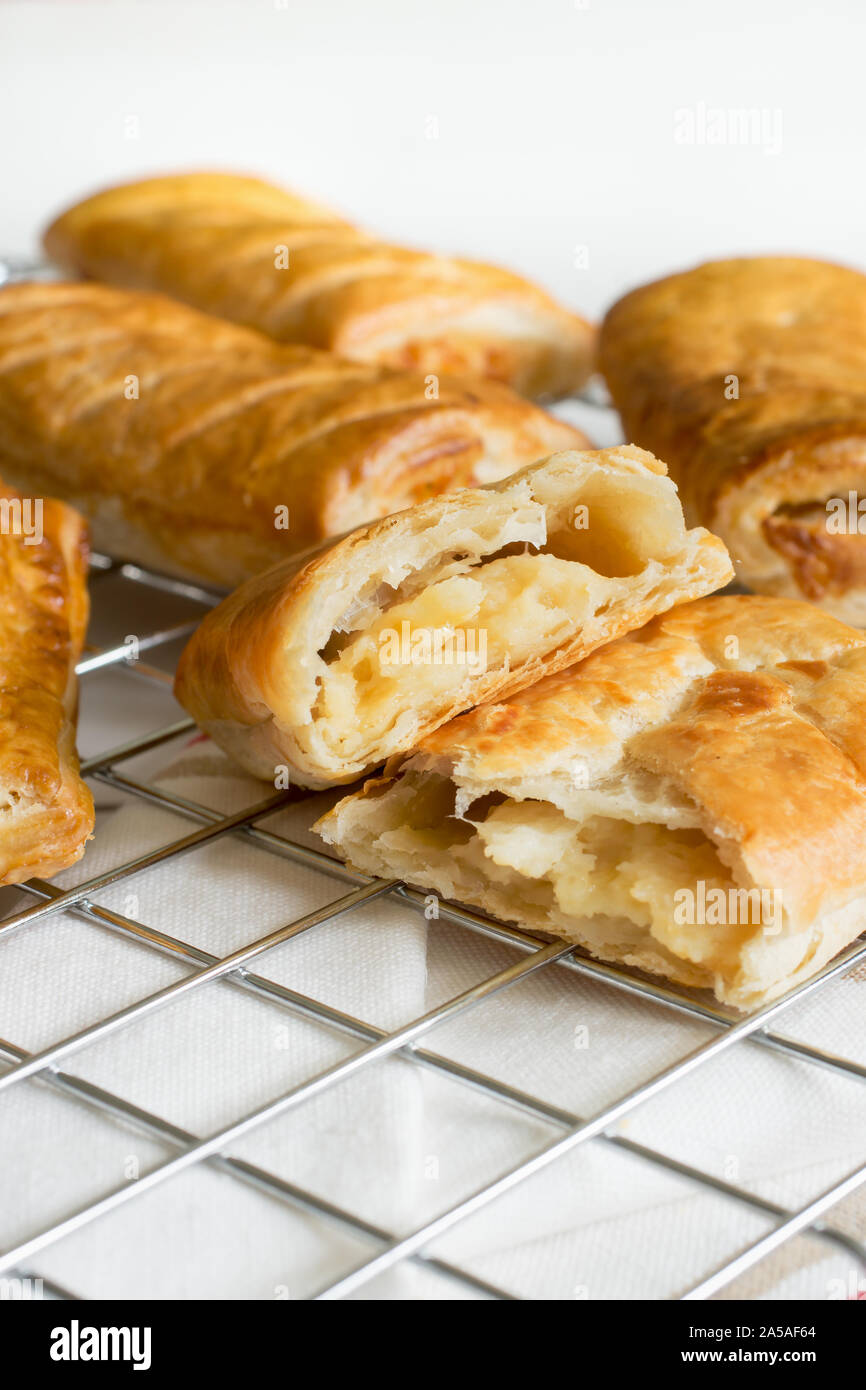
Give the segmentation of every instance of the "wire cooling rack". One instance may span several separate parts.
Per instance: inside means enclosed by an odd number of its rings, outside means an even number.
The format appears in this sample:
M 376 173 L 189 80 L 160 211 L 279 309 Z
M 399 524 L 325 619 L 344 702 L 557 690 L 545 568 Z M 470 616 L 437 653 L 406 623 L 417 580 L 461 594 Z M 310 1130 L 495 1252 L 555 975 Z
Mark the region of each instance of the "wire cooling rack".
M 767 1218 L 766 1234 L 702 1277 L 681 1297 L 706 1300 L 800 1233 L 843 1251 L 849 1264 L 866 1273 L 866 1248 L 826 1219 L 831 1209 L 866 1180 L 866 1162 L 800 1207 L 789 1208 L 619 1133 L 614 1128 L 629 1113 L 731 1049 L 754 1043 L 770 1053 L 860 1081 L 866 1080 L 866 1066 L 777 1031 L 786 1010 L 866 958 L 866 942 L 859 940 L 812 979 L 750 1017 L 735 1016 L 695 995 L 585 957 L 562 941 L 554 944 L 456 905 L 441 904 L 438 920 L 511 947 L 515 962 L 391 1032 L 267 978 L 267 951 L 386 894 L 408 912 L 425 912 L 425 895 L 395 881 L 371 880 L 312 848 L 257 824 L 290 796 L 271 794 L 227 816 L 129 774 L 125 766 L 139 755 L 191 735 L 192 721 L 181 720 L 88 757 L 81 769 L 95 784 L 174 812 L 192 823 L 189 833 L 65 890 L 36 879 L 22 886 L 31 903 L 0 920 L 0 971 L 4 938 L 62 911 L 172 957 L 190 969 L 176 982 L 33 1054 L 0 1037 L 0 1108 L 4 1091 L 33 1078 L 172 1147 L 174 1154 L 139 1179 L 88 1203 L 0 1254 L 0 1275 L 27 1278 L 34 1257 L 69 1235 L 194 1165 L 213 1164 L 236 1181 L 335 1224 L 368 1244 L 368 1257 L 314 1297 L 334 1299 L 362 1290 L 375 1277 L 406 1259 L 481 1296 L 506 1299 L 514 1296 L 435 1254 L 436 1240 L 489 1203 L 593 1138 Z M 396 1234 L 227 1152 L 229 1146 L 265 1122 L 397 1053 L 411 1066 L 432 1070 L 477 1093 L 554 1127 L 557 1137 L 416 1229 Z M 208 1135 L 193 1133 L 65 1070 L 66 1059 L 171 1002 L 221 978 L 361 1043 L 350 1056 Z M 671 1010 L 710 1025 L 710 1039 L 592 1115 L 574 1113 L 421 1046 L 437 1028 L 537 971 L 574 972 L 646 1001 L 658 1011 L 660 1027 Z M 266 853 L 321 871 L 338 885 L 333 901 L 222 957 L 90 900 L 98 891 L 201 848 L 223 836 L 244 836 Z M 156 625 L 138 638 L 133 661 L 128 640 L 103 649 L 87 648 L 79 667 L 85 708 L 90 676 L 111 667 L 126 681 L 167 687 L 171 653 L 195 624 L 195 614 L 185 622 Z M 219 594 L 133 565 L 96 556 L 91 590 L 98 615 L 107 578 L 114 582 L 110 605 L 118 608 L 117 586 L 155 603 L 168 594 L 203 613 Z M 76 1298 L 76 1292 L 44 1282 L 47 1296 Z

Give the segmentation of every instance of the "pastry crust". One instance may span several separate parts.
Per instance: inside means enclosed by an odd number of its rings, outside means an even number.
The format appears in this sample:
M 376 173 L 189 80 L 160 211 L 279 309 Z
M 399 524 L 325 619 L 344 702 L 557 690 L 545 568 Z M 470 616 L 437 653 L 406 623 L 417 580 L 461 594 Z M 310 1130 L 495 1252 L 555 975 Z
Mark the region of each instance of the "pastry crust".
M 270 780 L 287 768 L 291 780 L 313 788 L 351 781 L 475 703 L 508 694 L 582 657 L 598 646 L 682 600 L 713 591 L 731 579 L 731 563 L 720 541 L 701 529 L 686 532 L 675 489 L 660 462 L 639 449 L 557 454 L 484 489 L 460 490 L 359 529 L 304 563 L 289 561 L 245 584 L 205 618 L 183 653 L 176 680 L 176 697 L 215 741 L 253 773 Z
M 392 760 L 384 775 L 340 802 L 315 828 L 364 873 L 398 877 L 546 933 L 573 940 L 598 958 L 625 963 L 688 985 L 713 988 L 719 999 L 745 1009 L 765 1002 L 812 974 L 866 927 L 866 730 L 866 637 L 807 603 L 759 596 L 721 596 L 680 606 L 506 701 L 473 709 L 430 734 L 408 758 Z
M 109 189 L 74 206 L 55 221 L 45 235 L 45 249 L 65 269 L 122 286 L 163 291 L 198 308 L 260 330 L 281 341 L 307 344 L 350 359 L 436 374 L 469 374 L 501 380 L 527 395 L 563 395 L 578 389 L 590 373 L 593 344 L 592 326 L 523 278 L 495 267 L 385 244 L 319 205 L 257 179 L 221 173 L 194 173 L 152 179 Z
M 852 269 L 808 259 L 764 257 L 712 262 L 636 290 L 612 306 L 600 334 L 600 363 L 629 438 L 665 456 L 681 491 L 688 518 L 712 528 L 727 542 L 742 581 L 759 592 L 810 599 L 854 625 L 866 625 L 866 515 L 839 530 L 838 499 L 866 497 L 866 276 Z
M 93 828 L 94 812 L 91 794 L 79 776 L 75 740 L 77 693 L 75 666 L 82 649 L 89 611 L 86 581 L 88 554 L 84 522 L 72 509 L 53 499 L 30 499 L 40 510 L 22 511 L 26 499 L 0 481 L 0 886 L 18 883 L 35 876 L 48 877 L 79 860 Z
M 491 481 L 558 448 L 585 445 L 583 434 L 495 383 L 440 382 L 435 396 L 420 376 L 345 362 L 307 348 L 281 346 L 255 332 L 209 317 L 163 297 L 85 284 L 24 283 L 0 290 L 0 446 L 5 476 L 17 486 L 62 496 L 91 518 L 95 546 L 140 562 L 230 587 L 290 554 L 448 488 Z

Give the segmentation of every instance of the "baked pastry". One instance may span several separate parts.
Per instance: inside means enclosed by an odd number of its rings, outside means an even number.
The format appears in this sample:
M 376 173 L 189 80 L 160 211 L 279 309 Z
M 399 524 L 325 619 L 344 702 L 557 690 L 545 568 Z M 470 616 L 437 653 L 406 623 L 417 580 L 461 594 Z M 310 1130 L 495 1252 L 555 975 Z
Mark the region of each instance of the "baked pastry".
M 0 481 L 0 886 L 18 883 L 35 876 L 48 877 L 79 860 L 94 826 L 93 798 L 79 776 L 75 744 L 77 693 L 75 666 L 82 649 L 89 609 L 86 582 L 88 557 L 84 522 L 72 509 L 52 499 L 25 498 Z
M 608 313 L 601 333 L 600 363 L 629 438 L 665 457 L 679 486 L 688 519 L 712 528 L 727 542 L 742 582 L 759 592 L 811 599 L 852 624 L 866 625 L 866 514 L 866 442 L 866 276 L 854 270 L 808 259 L 765 257 L 714 262 L 640 288 L 619 301 Z
M 639 450 L 627 448 L 558 454 L 488 487 L 449 494 L 361 528 L 302 565 L 292 560 L 250 581 L 211 612 L 193 635 L 181 659 L 174 690 L 179 701 L 214 740 L 251 772 L 272 781 L 280 768 L 299 785 L 318 787 L 351 781 L 473 704 L 510 693 L 571 662 L 661 610 L 725 584 L 733 573 L 723 544 L 704 530 L 686 531 L 675 489 L 658 460 Z
M 577 389 L 590 373 L 593 342 L 591 325 L 520 276 L 489 265 L 426 253 L 385 243 L 318 205 L 258 179 L 220 173 L 196 173 L 151 179 L 109 189 L 74 206 L 55 221 L 44 237 L 48 254 L 68 271 L 125 286 L 163 291 L 202 310 L 256 328 L 281 341 L 307 344 L 355 360 L 435 374 L 470 374 L 498 379 L 527 395 L 564 395 Z
M 599 959 L 624 963 L 684 984 L 712 988 L 719 1000 L 748 1010 L 810 976 L 866 927 L 866 636 L 804 602 L 755 596 L 722 596 L 680 606 L 500 704 L 488 704 L 464 714 L 427 736 L 416 751 L 340 803 L 315 826 L 326 841 L 366 874 L 393 876 L 577 944 Z
M 0 290 L 0 447 L 5 475 L 16 485 L 70 500 L 92 519 L 95 545 L 146 564 L 231 586 L 283 557 L 448 488 L 497 479 L 555 449 L 585 445 L 584 435 L 495 383 L 463 384 L 442 380 L 432 395 L 421 376 L 344 362 L 306 348 L 281 346 L 257 333 L 210 317 L 159 296 L 83 284 L 23 283 Z

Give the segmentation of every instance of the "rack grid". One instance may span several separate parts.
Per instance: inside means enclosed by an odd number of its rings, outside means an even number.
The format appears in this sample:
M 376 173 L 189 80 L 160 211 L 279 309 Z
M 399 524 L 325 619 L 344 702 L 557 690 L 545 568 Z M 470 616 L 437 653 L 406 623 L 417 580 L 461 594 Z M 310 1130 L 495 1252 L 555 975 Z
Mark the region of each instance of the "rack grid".
M 66 889 L 35 878 L 20 887 L 31 901 L 0 920 L 0 946 L 11 935 L 62 911 L 172 957 L 190 971 L 169 985 L 34 1054 L 0 1036 L 0 1094 L 33 1077 L 173 1147 L 174 1154 L 134 1182 L 112 1190 L 0 1254 L 0 1274 L 27 1277 L 32 1259 L 57 1241 L 195 1165 L 207 1163 L 298 1210 L 325 1218 L 369 1244 L 368 1258 L 312 1297 L 335 1300 L 363 1289 L 375 1277 L 404 1260 L 419 1262 L 437 1275 L 495 1300 L 516 1297 L 435 1254 L 436 1239 L 516 1185 L 593 1138 L 770 1219 L 768 1231 L 680 1294 L 685 1299 L 708 1299 L 798 1234 L 805 1233 L 838 1249 L 866 1272 L 866 1246 L 828 1219 L 831 1209 L 866 1180 L 866 1161 L 805 1204 L 790 1208 L 616 1132 L 623 1117 L 725 1051 L 748 1043 L 855 1080 L 866 1081 L 866 1066 L 787 1035 L 777 1028 L 787 1008 L 866 960 L 866 942 L 862 937 L 816 975 L 773 1003 L 745 1017 L 707 1003 L 703 997 L 591 959 L 567 943 L 549 941 L 455 904 L 440 904 L 439 920 L 513 948 L 516 961 L 391 1033 L 250 969 L 270 948 L 386 895 L 410 912 L 425 912 L 425 895 L 397 881 L 372 880 L 325 854 L 257 823 L 298 794 L 281 791 L 227 816 L 123 771 L 129 760 L 192 734 L 194 724 L 185 718 L 86 759 L 81 771 L 97 783 L 171 811 L 193 823 L 189 833 Z M 559 1135 L 524 1159 L 409 1233 L 394 1233 L 227 1152 L 232 1143 L 260 1125 L 393 1054 L 555 1127 Z M 207 1135 L 193 1133 L 63 1069 L 66 1059 L 168 1003 L 219 978 L 361 1042 L 360 1048 L 344 1059 Z M 593 1115 L 577 1115 L 421 1045 L 436 1028 L 536 971 L 574 971 L 668 1011 L 698 1019 L 712 1028 L 709 1039 Z M 90 901 L 97 891 L 197 849 L 224 835 L 244 836 L 266 853 L 321 871 L 342 888 L 333 901 L 220 958 L 159 928 Z M 142 653 L 168 655 L 171 645 L 195 626 L 192 622 L 155 627 L 138 639 L 137 660 L 131 660 L 128 644 L 86 651 L 78 669 L 86 702 L 88 676 L 107 667 L 125 672 L 128 680 L 170 684 L 169 671 L 142 660 Z M 218 592 L 105 556 L 95 556 L 92 589 L 98 609 L 101 577 L 110 576 L 147 594 L 168 593 L 205 609 L 219 600 Z M 45 1292 L 54 1298 L 76 1298 L 74 1291 L 44 1282 Z

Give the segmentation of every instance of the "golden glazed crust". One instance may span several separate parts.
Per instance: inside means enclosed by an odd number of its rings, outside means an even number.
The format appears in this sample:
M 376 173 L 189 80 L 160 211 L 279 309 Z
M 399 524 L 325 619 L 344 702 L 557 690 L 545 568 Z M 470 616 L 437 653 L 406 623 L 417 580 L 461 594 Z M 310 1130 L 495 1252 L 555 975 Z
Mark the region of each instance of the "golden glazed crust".
M 316 827 L 364 872 L 398 876 L 578 943 L 602 959 L 618 960 L 687 984 L 713 987 L 719 999 L 750 1008 L 813 973 L 866 927 L 866 637 L 806 603 L 765 597 L 719 597 L 680 606 L 504 702 L 476 708 L 431 733 L 408 758 L 391 762 L 385 776 L 342 802 Z M 699 864 L 705 884 L 777 894 L 782 916 L 769 921 L 676 926 L 677 890 L 701 891 L 688 864 Z M 454 844 L 438 845 L 423 806 L 434 785 L 450 787 L 454 834 Z M 581 913 L 568 909 L 574 865 L 584 849 L 596 854 Z M 566 847 L 556 896 L 549 891 L 550 864 L 540 859 L 542 827 Z M 652 836 L 648 859 L 641 861 L 641 836 Z M 659 913 L 647 922 L 647 904 L 656 900 Z M 473 837 L 473 803 L 488 809 L 476 816 Z
M 485 264 L 438 256 L 384 243 L 314 203 L 257 179 L 218 173 L 197 173 L 152 179 L 109 189 L 74 206 L 55 221 L 45 234 L 46 251 L 67 270 L 128 287 L 160 290 L 203 310 L 258 329 L 283 342 L 304 343 L 351 359 L 435 374 L 471 374 L 503 381 L 526 395 L 563 395 L 578 389 L 590 373 L 593 339 L 591 326 L 518 275 Z
M 825 505 L 829 499 L 866 495 L 866 276 L 843 267 L 807 259 L 764 257 L 713 262 L 640 288 L 621 299 L 607 314 L 600 335 L 600 364 L 629 437 L 666 458 L 681 491 L 687 517 L 716 531 L 727 542 L 741 579 L 756 591 L 810 599 L 855 625 L 866 625 L 866 526 L 843 529 Z
M 176 682 L 176 697 L 212 737 L 251 772 L 271 780 L 285 766 L 292 780 L 311 787 L 351 781 L 470 705 L 507 694 L 573 661 L 663 609 L 726 584 L 733 572 L 723 545 L 703 529 L 685 531 L 676 492 L 658 460 L 640 450 L 625 447 L 595 452 L 558 454 L 486 488 L 461 490 L 361 528 L 302 563 L 293 559 L 246 583 L 205 618 L 182 655 Z M 449 646 L 410 651 L 410 641 L 434 633 L 451 635 L 471 657 L 484 650 L 483 666 L 449 659 Z
M 84 284 L 19 284 L 0 290 L 0 441 L 5 475 L 17 485 L 62 495 L 92 518 L 94 545 L 131 559 L 230 586 L 282 559 L 360 524 L 450 488 L 491 481 L 557 448 L 585 445 L 584 435 L 495 383 L 442 382 L 434 399 L 420 376 L 345 362 L 307 348 L 280 346 L 257 333 L 207 316 L 160 296 Z
M 82 649 L 89 611 L 86 583 L 88 557 L 84 522 L 71 508 L 51 499 L 29 499 L 29 511 L 22 495 L 0 482 L 0 885 L 16 884 L 35 876 L 48 877 L 79 860 L 93 828 L 94 812 L 91 795 L 79 776 L 75 740 L 77 693 L 75 666 Z

